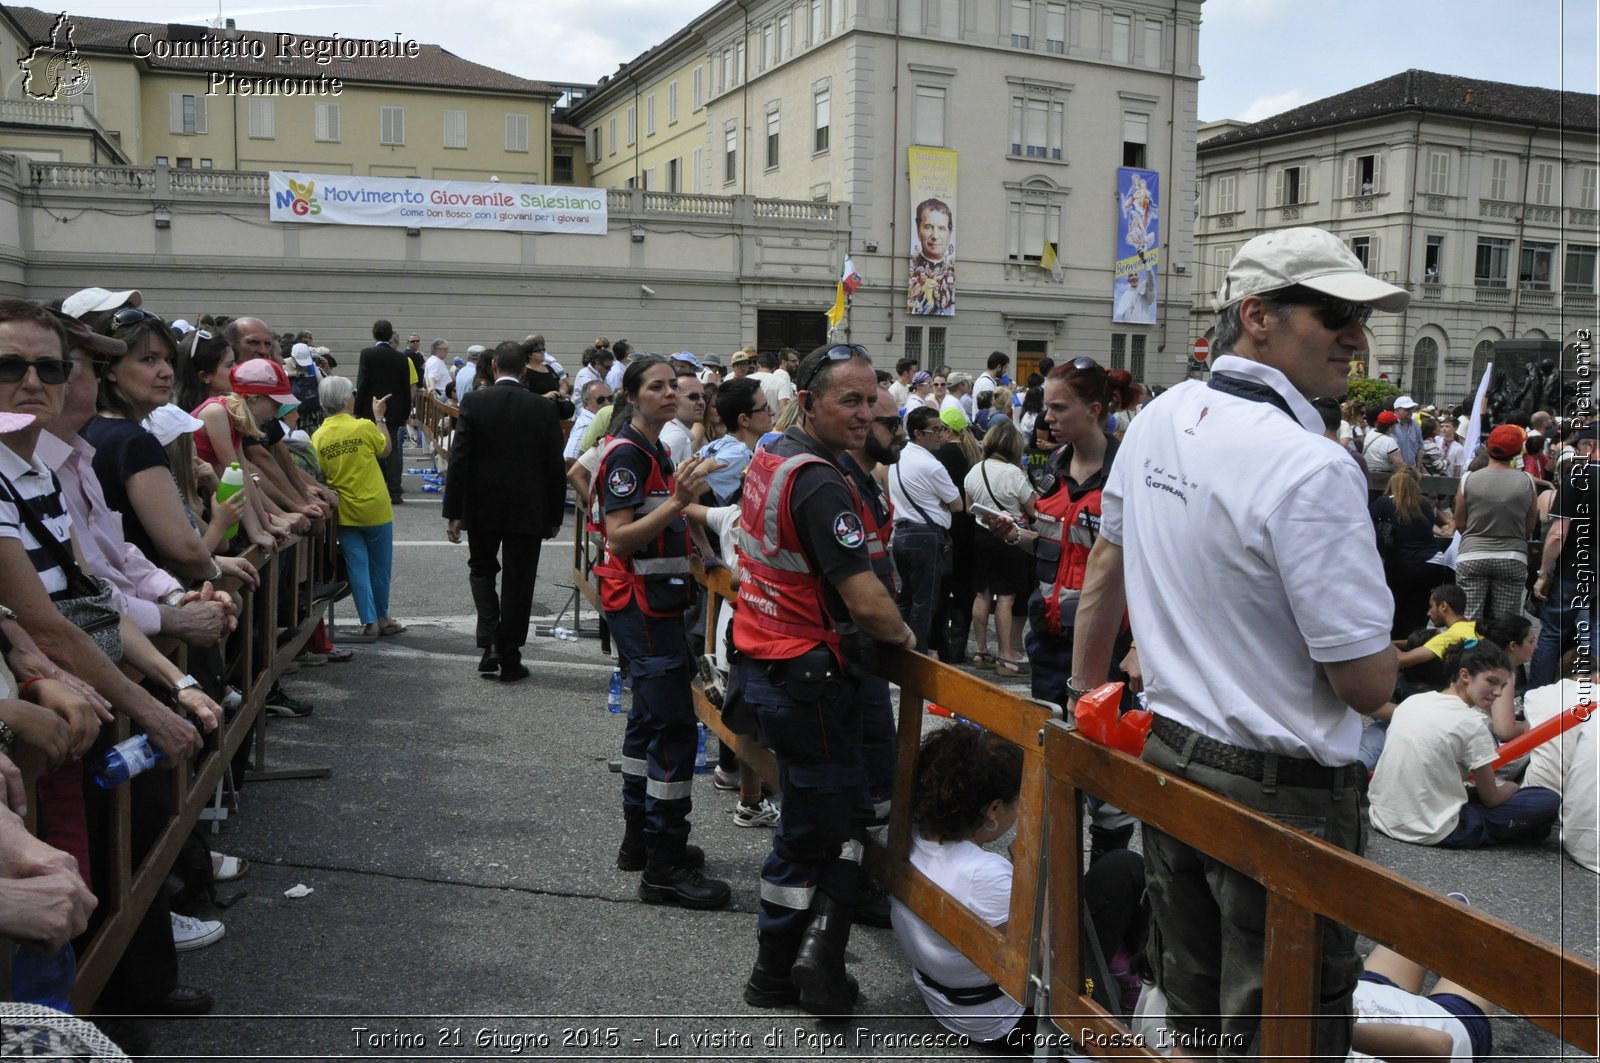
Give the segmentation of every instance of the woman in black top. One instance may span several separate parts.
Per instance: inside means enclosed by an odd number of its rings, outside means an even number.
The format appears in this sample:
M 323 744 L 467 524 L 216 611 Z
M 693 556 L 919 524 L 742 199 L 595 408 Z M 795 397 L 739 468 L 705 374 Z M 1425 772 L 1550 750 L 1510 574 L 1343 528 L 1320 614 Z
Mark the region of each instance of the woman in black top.
M 1378 539 L 1379 552 L 1384 561 L 1386 580 L 1394 598 L 1392 638 L 1403 639 L 1426 623 L 1430 590 L 1442 584 L 1454 582 L 1454 573 L 1449 567 L 1433 561 L 1442 551 L 1436 536 L 1449 536 L 1452 530 L 1449 518 L 1421 496 L 1419 478 L 1412 468 L 1403 468 L 1391 475 L 1384 495 L 1374 500 L 1369 507 Z

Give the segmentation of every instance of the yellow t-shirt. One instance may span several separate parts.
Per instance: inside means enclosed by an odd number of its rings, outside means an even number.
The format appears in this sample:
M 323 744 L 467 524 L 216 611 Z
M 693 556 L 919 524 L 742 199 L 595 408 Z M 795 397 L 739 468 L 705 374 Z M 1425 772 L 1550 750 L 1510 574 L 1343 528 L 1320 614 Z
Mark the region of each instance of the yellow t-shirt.
M 1442 660 L 1449 649 L 1456 644 L 1465 640 L 1478 638 L 1476 622 L 1468 620 L 1463 620 L 1451 626 L 1425 643 L 1425 648 L 1436 657 Z
M 379 461 L 387 437 L 376 423 L 341 413 L 326 419 L 311 438 L 328 485 L 336 490 L 340 497 L 339 518 L 342 526 L 371 527 L 393 522 L 393 510 Z

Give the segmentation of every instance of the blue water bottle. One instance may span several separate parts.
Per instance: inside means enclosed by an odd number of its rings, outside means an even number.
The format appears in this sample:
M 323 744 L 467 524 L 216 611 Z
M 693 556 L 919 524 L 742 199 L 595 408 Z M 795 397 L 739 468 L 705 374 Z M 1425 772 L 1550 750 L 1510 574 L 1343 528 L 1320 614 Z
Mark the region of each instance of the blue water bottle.
M 610 713 L 619 713 L 623 712 L 622 703 L 622 679 L 620 669 L 614 669 L 609 688 L 607 706 Z
M 165 760 L 164 754 L 150 743 L 148 735 L 140 734 L 112 747 L 107 751 L 103 765 L 93 776 L 95 783 L 103 789 L 112 789 L 157 766 Z
M 12 963 L 10 987 L 12 999 L 17 1002 L 46 1006 L 67 1014 L 72 1012 L 70 996 L 76 980 L 75 954 L 69 942 L 53 952 L 25 946 L 16 950 Z
M 708 731 L 705 723 L 698 723 L 698 739 L 694 770 L 696 774 L 705 774 L 709 769 L 707 751 Z

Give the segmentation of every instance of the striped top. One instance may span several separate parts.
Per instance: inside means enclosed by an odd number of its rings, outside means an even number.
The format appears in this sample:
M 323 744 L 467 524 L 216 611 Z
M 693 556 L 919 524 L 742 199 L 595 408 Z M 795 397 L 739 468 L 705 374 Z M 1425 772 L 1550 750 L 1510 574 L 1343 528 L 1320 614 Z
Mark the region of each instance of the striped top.
M 25 460 L 0 442 L 0 471 L 49 532 L 71 552 L 71 521 L 62 497 L 60 486 L 53 473 L 35 456 L 32 461 Z M 55 596 L 68 589 L 67 575 L 48 546 L 40 543 L 24 521 L 10 492 L 0 486 L 0 537 L 20 539 L 48 594 Z

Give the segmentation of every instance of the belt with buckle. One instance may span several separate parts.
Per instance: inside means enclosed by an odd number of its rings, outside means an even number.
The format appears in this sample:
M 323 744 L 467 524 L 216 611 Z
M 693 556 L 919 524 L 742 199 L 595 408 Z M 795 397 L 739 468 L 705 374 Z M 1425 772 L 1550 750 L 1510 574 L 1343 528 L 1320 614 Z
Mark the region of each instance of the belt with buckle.
M 1355 784 L 1358 774 L 1365 770 L 1358 764 L 1330 767 L 1305 758 L 1245 749 L 1211 738 L 1168 718 L 1157 715 L 1152 720 L 1152 732 L 1166 745 L 1186 760 L 1260 782 L 1272 782 L 1278 785 L 1328 789 Z

